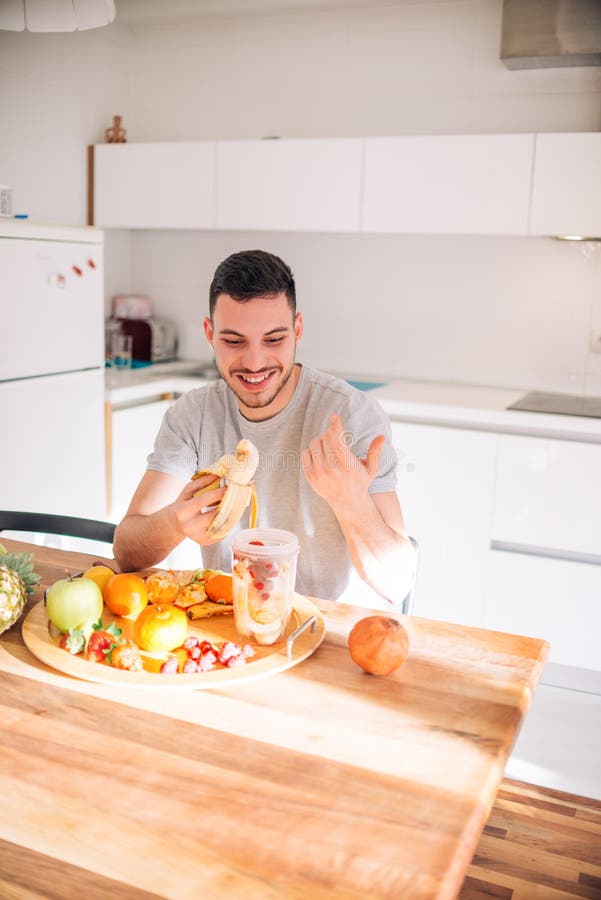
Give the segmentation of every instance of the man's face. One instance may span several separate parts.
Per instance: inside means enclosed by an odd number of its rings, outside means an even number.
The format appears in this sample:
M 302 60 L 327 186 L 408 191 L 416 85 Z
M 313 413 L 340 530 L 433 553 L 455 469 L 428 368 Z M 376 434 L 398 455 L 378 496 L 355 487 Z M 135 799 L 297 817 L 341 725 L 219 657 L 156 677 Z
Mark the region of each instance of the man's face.
M 302 334 L 302 317 L 300 313 L 293 317 L 286 295 L 282 292 L 273 296 L 257 297 L 243 302 L 235 300 L 223 293 L 217 298 L 212 321 L 209 317 L 204 320 L 205 334 L 214 351 L 216 364 L 220 374 L 238 398 L 241 410 L 247 418 L 257 420 L 271 417 L 286 406 L 293 394 L 296 380 L 293 376 L 296 345 Z

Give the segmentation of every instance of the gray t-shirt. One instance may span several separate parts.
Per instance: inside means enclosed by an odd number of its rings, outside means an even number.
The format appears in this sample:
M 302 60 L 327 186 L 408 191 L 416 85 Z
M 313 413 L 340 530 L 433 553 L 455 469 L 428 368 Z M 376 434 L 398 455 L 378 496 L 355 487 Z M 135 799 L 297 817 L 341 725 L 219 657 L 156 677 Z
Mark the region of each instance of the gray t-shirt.
M 338 378 L 302 366 L 293 397 L 282 411 L 268 420 L 257 422 L 249 421 L 240 413 L 236 397 L 223 380 L 193 390 L 178 399 L 167 411 L 148 462 L 148 469 L 174 474 L 187 480 L 198 470 L 206 467 L 225 453 L 232 453 L 240 439 L 247 438 L 257 446 L 260 460 L 255 479 L 259 503 L 259 526 L 285 529 L 297 534 L 300 544 L 296 589 L 303 594 L 330 599 L 340 598 L 349 582 L 352 566 L 349 550 L 337 520 L 331 508 L 310 486 L 303 471 L 300 456 L 311 440 L 327 431 L 331 413 L 338 413 L 342 420 L 345 444 L 362 459 L 374 437 L 383 433 L 387 439 L 382 451 L 379 474 L 370 485 L 370 493 L 395 491 L 396 484 L 396 459 L 392 445 L 390 424 L 382 409 L 373 399 Z M 204 567 L 231 570 L 231 535 L 218 544 L 201 548 Z M 248 516 L 245 512 L 239 527 L 248 527 Z

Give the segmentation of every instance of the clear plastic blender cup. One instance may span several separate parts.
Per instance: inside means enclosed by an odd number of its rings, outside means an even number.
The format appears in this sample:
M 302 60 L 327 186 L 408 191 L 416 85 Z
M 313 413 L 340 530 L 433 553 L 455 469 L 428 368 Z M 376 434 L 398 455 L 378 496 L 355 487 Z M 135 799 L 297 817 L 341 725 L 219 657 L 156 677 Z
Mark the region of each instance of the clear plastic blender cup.
M 242 636 L 253 639 L 259 644 L 270 645 L 281 639 L 285 633 L 292 610 L 299 543 L 295 534 L 284 530 L 255 528 L 241 530 L 233 536 L 232 547 L 233 601 L 236 630 Z

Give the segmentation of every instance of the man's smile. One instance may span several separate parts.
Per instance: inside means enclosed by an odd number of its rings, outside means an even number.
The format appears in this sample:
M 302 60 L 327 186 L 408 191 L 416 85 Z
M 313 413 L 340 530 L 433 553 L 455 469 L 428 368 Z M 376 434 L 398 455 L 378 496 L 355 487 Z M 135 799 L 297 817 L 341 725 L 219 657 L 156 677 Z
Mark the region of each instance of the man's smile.
M 259 373 L 252 375 L 249 373 L 236 373 L 239 380 L 243 383 L 245 387 L 252 389 L 263 389 L 275 374 L 277 370 L 270 370 L 272 371 Z

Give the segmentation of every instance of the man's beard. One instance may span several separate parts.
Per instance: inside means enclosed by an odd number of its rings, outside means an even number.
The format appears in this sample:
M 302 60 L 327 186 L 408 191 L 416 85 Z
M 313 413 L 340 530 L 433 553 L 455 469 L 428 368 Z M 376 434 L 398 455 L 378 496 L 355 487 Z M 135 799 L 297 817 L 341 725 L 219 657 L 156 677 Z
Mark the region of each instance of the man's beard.
M 293 361 L 288 368 L 275 388 L 269 394 L 266 398 L 261 397 L 259 393 L 247 395 L 243 394 L 237 379 L 237 375 L 226 377 L 222 370 L 216 362 L 217 368 L 221 376 L 226 382 L 242 405 L 250 409 L 260 409 L 269 406 L 277 397 L 286 385 L 292 375 L 294 370 L 295 362 Z

